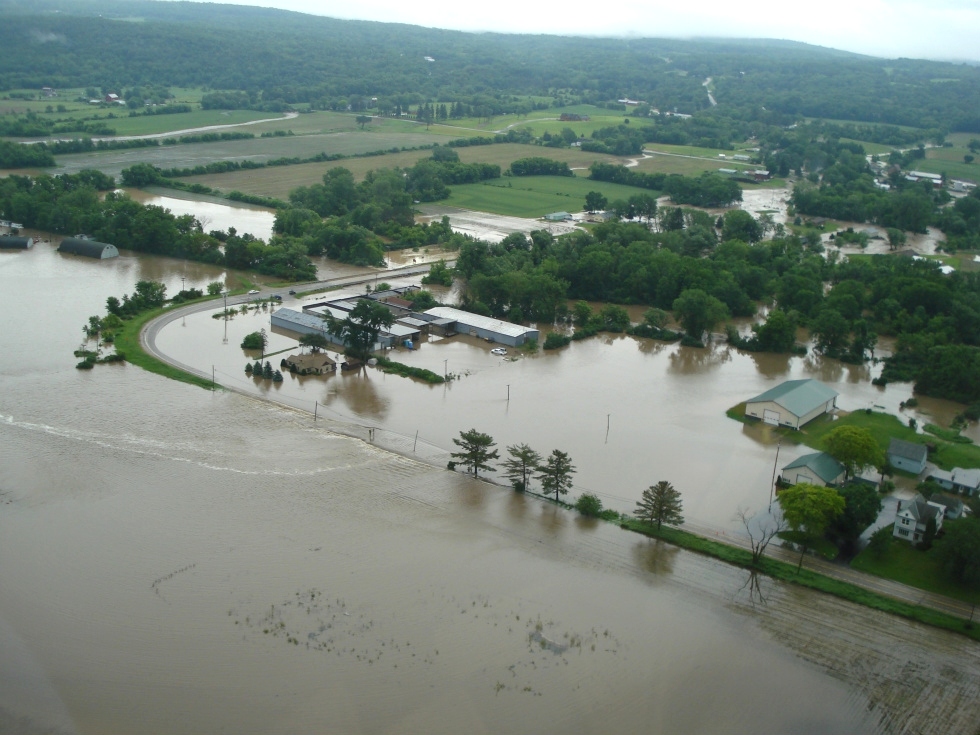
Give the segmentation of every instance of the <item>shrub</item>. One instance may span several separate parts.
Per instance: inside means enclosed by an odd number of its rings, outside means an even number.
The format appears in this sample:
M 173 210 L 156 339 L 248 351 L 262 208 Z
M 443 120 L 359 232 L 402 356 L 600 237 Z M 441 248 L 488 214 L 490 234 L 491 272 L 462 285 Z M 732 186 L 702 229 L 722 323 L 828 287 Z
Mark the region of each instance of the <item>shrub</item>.
M 577 511 L 581 514 L 588 517 L 598 517 L 602 511 L 602 502 L 594 493 L 583 493 L 577 500 L 574 506 Z
M 569 336 L 556 332 L 550 332 L 546 338 L 543 347 L 546 350 L 551 350 L 566 346 L 570 343 L 571 339 Z

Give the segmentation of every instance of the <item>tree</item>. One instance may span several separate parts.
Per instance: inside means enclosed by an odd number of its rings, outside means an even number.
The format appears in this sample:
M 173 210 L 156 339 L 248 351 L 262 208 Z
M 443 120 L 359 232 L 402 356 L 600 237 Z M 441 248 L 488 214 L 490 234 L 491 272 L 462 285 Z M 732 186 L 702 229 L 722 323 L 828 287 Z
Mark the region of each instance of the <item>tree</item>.
M 658 532 L 664 522 L 670 525 L 678 525 L 683 523 L 682 510 L 682 503 L 680 493 L 667 481 L 661 481 L 643 491 L 641 499 L 637 504 L 635 514 L 638 519 L 651 524 L 656 523 Z
M 527 491 L 531 476 L 543 459 L 539 453 L 532 449 L 529 445 L 523 443 L 507 447 L 507 451 L 511 458 L 503 462 L 505 477 L 512 481 L 514 488 L 520 492 Z
M 548 494 L 554 491 L 556 502 L 561 494 L 567 494 L 572 485 L 571 476 L 575 473 L 576 469 L 571 463 L 570 457 L 565 453 L 555 449 L 544 464 L 537 467 L 537 479 L 541 482 L 543 493 Z
M 315 353 L 322 349 L 326 349 L 329 345 L 329 342 L 323 334 L 315 333 L 301 335 L 298 341 L 300 346 L 310 348 L 311 352 Z
M 940 545 L 936 549 L 936 553 L 945 572 L 957 583 L 968 585 L 974 588 L 980 588 L 980 518 L 968 517 L 944 524 L 945 534 Z
M 392 312 L 383 304 L 367 299 L 361 299 L 343 320 L 338 319 L 329 314 L 324 314 L 323 318 L 327 322 L 330 332 L 342 340 L 348 354 L 363 358 L 368 356 L 373 346 L 377 341 L 382 327 L 390 327 L 393 322 Z
M 778 499 L 784 518 L 791 529 L 798 534 L 801 541 L 801 553 L 797 571 L 802 567 L 803 557 L 814 541 L 822 537 L 829 524 L 844 511 L 845 501 L 836 489 L 805 483 L 799 483 L 780 492 Z
M 207 293 L 212 296 L 220 295 L 224 289 L 224 284 L 220 281 L 215 281 L 207 284 Z
M 689 336 L 699 341 L 705 332 L 710 330 L 719 322 L 728 317 L 728 308 L 720 300 L 700 289 L 689 289 L 682 292 L 678 298 L 672 303 L 676 318 Z
M 759 519 L 755 514 L 750 514 L 745 509 L 739 508 L 734 516 L 744 525 L 749 537 L 753 565 L 758 565 L 765 553 L 768 546 L 780 533 L 786 529 L 786 522 L 780 514 L 768 514 Z
M 839 540 L 846 551 L 851 551 L 864 530 L 874 522 L 877 518 L 882 506 L 880 496 L 875 487 L 865 483 L 850 483 L 839 489 L 839 493 L 845 500 L 845 510 L 835 519 L 831 523 L 828 529 L 828 533 Z
M 586 210 L 590 213 L 605 209 L 608 203 L 607 198 L 600 192 L 591 191 L 586 194 L 585 201 Z
M 246 335 L 241 344 L 241 349 L 256 350 L 261 350 L 263 354 L 268 344 L 268 337 L 264 330 L 260 330 Z
M 971 154 L 967 154 L 963 156 L 964 163 L 969 164 L 971 164 L 975 159 L 975 157 Z
M 750 213 L 739 208 L 726 212 L 723 218 L 722 235 L 723 241 L 738 240 L 748 243 L 755 243 L 763 237 L 763 227 L 754 219 Z
M 476 478 L 481 469 L 492 472 L 496 470 L 487 463 L 499 457 L 498 452 L 494 449 L 495 443 L 490 435 L 472 429 L 468 431 L 461 431 L 459 439 L 453 438 L 453 443 L 460 447 L 460 452 L 453 452 L 451 456 L 470 468 Z
M 869 467 L 883 467 L 885 462 L 885 455 L 872 434 L 866 429 L 854 426 L 839 426 L 827 434 L 824 441 L 825 450 L 844 466 L 847 478 L 854 476 Z
M 371 122 L 371 117 L 367 115 L 359 115 L 354 119 L 360 126 L 363 131 L 365 125 Z

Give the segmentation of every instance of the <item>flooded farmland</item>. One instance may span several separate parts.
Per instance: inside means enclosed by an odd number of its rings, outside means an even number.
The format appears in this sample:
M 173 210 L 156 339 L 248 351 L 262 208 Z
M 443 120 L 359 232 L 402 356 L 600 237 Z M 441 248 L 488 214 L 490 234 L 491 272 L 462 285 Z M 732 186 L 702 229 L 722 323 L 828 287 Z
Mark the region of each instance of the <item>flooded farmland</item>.
M 225 383 L 286 405 L 174 383 L 127 365 L 77 371 L 73 356 L 87 315 L 103 312 L 106 297 L 131 292 L 138 278 L 161 278 L 172 291 L 224 277 L 220 269 L 130 254 L 104 262 L 64 256 L 43 242 L 28 252 L 0 253 L 0 293 L 8 316 L 0 375 L 0 731 L 15 733 L 294 733 L 625 732 L 974 733 L 980 718 L 980 646 L 969 640 L 764 579 L 754 585 L 746 572 L 575 516 L 535 500 L 326 429 L 331 425 L 355 435 L 369 426 L 407 456 L 419 430 L 418 456 L 437 463 L 460 429 L 476 426 L 506 444 L 524 440 L 545 452 L 556 446 L 572 454 L 583 486 L 603 491 L 608 504 L 631 510 L 634 491 L 668 478 L 683 492 L 687 516 L 724 527 L 739 502 L 757 506 L 767 493 L 774 452 L 767 438 L 723 417 L 735 398 L 787 377 L 814 375 L 840 390 L 845 408 L 873 402 L 896 410 L 908 386 L 870 391 L 861 370 L 812 359 L 759 360 L 716 346 L 704 352 L 622 338 L 587 340 L 559 353 L 511 361 L 489 355 L 489 345 L 456 338 L 397 353 L 396 359 L 461 374 L 460 381 L 433 388 L 373 371 L 272 386 L 245 381 L 241 336 L 269 323 L 263 310 L 224 322 L 204 313 L 177 320 L 162 330 L 158 346 Z M 270 350 L 290 349 L 295 342 L 274 332 Z M 307 409 L 323 410 L 316 425 Z

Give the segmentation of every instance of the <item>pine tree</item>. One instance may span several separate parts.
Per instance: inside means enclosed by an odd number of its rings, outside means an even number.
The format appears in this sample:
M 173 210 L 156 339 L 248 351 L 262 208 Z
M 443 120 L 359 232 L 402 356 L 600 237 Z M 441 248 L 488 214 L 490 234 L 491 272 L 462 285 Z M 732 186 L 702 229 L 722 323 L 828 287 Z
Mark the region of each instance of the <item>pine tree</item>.
M 643 491 L 641 500 L 637 504 L 635 514 L 638 519 L 651 524 L 656 521 L 658 532 L 664 522 L 670 525 L 678 525 L 683 523 L 682 510 L 682 504 L 679 492 L 668 481 L 661 481 Z

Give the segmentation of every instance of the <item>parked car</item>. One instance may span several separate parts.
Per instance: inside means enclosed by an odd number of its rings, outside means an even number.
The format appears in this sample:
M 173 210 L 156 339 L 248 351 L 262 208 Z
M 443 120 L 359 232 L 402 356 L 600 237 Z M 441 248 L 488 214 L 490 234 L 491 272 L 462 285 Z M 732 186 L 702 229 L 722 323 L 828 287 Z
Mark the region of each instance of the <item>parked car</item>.
M 507 354 L 507 350 L 505 348 L 499 347 L 491 350 L 491 354 L 498 355 L 505 355 Z
M 295 289 L 290 289 L 288 292 L 289 295 L 296 295 L 296 293 Z
M 253 289 L 248 291 L 248 295 L 255 295 L 260 293 L 260 291 L 256 289 Z
M 270 298 L 275 301 L 280 302 L 282 302 L 282 296 L 278 294 L 273 294 Z

